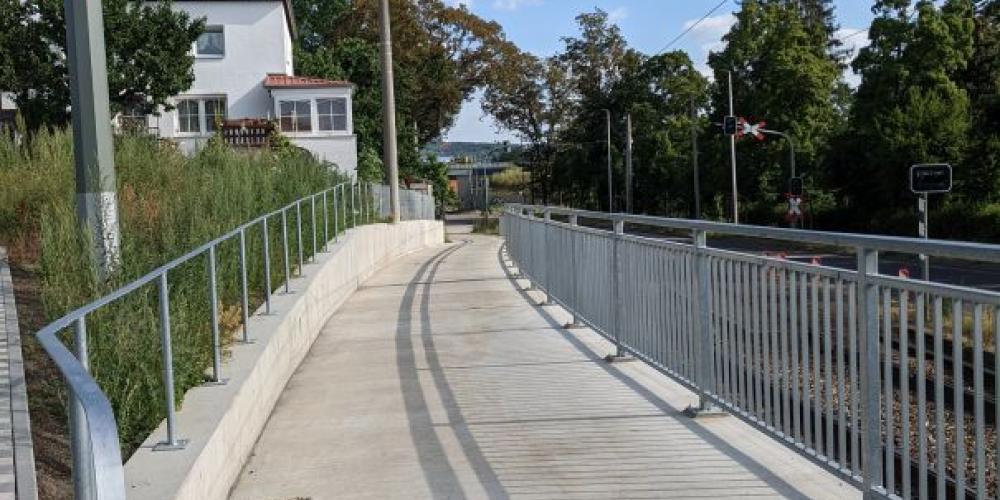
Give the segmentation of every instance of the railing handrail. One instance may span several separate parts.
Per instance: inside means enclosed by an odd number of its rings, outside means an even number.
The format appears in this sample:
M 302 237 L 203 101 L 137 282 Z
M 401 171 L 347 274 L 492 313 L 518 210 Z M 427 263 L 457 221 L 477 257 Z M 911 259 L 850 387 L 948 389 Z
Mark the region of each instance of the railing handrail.
M 841 247 L 866 248 L 882 252 L 887 251 L 903 253 L 926 254 L 931 256 L 1000 263 L 1000 245 L 996 244 L 894 236 L 796 229 L 718 222 L 712 221 L 590 211 L 560 207 L 524 204 L 506 204 L 508 210 L 527 210 L 562 215 L 575 215 L 582 218 L 614 221 L 680 230 L 697 230 L 721 234 L 836 246 Z
M 74 480 L 78 494 L 82 491 L 84 497 L 105 500 L 125 500 L 124 476 L 116 418 L 111 403 L 89 371 L 87 358 L 79 359 L 59 338 L 58 333 L 72 326 L 78 327 L 77 336 L 85 335 L 86 317 L 91 313 L 161 279 L 161 295 L 165 290 L 165 277 L 172 270 L 207 253 L 214 257 L 215 248 L 238 236 L 243 244 L 245 232 L 262 223 L 266 234 L 266 221 L 273 217 L 284 216 L 288 211 L 298 209 L 302 203 L 324 198 L 324 210 L 328 210 L 325 194 L 334 193 L 334 203 L 337 204 L 337 190 L 341 190 L 344 205 L 345 229 L 347 222 L 347 185 L 351 188 L 351 211 L 357 216 L 358 207 L 353 199 L 355 186 L 359 191 L 359 202 L 363 202 L 360 192 L 366 185 L 370 189 L 372 184 L 353 180 L 339 183 L 291 202 L 279 208 L 248 221 L 162 265 L 105 295 L 66 314 L 38 330 L 35 335 L 64 378 L 71 393 L 71 417 L 80 417 L 75 413 L 81 409 L 86 419 L 71 426 L 71 433 L 83 432 L 84 436 L 73 436 L 74 446 L 88 449 L 74 451 Z M 361 217 L 372 221 L 372 209 L 361 206 Z M 301 261 L 301 215 L 299 215 L 299 257 Z M 313 222 L 314 240 L 316 235 L 316 210 L 313 206 Z M 244 269 L 244 308 L 246 308 L 246 278 Z M 172 428 L 171 416 L 168 409 L 168 428 Z M 79 458 L 90 463 L 77 464 Z M 338 232 L 335 219 L 334 236 Z M 286 239 L 285 260 L 288 260 Z M 330 238 L 324 228 L 324 238 Z M 84 339 L 82 348 L 85 354 L 86 348 Z M 246 265 L 244 254 L 241 266 Z M 77 349 L 81 348 L 79 337 Z M 334 206 L 334 217 L 338 209 Z M 374 202 L 370 197 L 367 203 Z

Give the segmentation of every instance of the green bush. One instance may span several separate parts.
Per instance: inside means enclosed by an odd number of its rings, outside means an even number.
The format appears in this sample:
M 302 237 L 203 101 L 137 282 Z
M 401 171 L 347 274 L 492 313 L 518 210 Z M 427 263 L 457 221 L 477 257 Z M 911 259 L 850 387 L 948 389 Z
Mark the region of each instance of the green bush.
M 12 246 L 20 263 L 37 266 L 45 312 L 51 320 L 131 281 L 250 220 L 341 181 L 330 167 L 297 150 L 244 152 L 213 143 L 193 157 L 185 157 L 169 145 L 152 138 L 126 137 L 116 139 L 116 163 L 122 250 L 120 267 L 108 280 L 100 281 L 90 257 L 89 235 L 80 229 L 75 214 L 71 135 L 64 131 L 40 132 L 24 145 L 16 145 L 8 138 L 0 138 L 0 244 Z M 155 282 L 88 316 L 89 352 L 93 374 L 114 405 L 126 457 L 165 417 L 157 291 Z M 168 274 L 176 397 L 179 401 L 185 391 L 204 382 L 212 362 L 211 320 L 206 257 L 198 257 Z M 241 297 L 238 237 L 219 245 L 217 251 L 220 316 L 226 346 L 241 328 Z M 322 246 L 323 226 L 322 198 L 317 198 L 315 229 L 311 202 L 301 204 L 301 222 L 295 209 L 288 210 L 289 252 L 293 275 L 298 262 L 297 225 L 302 224 L 302 252 L 308 260 L 313 248 L 313 234 L 317 235 L 316 247 Z M 264 300 L 263 231 L 259 225 L 246 232 L 251 311 Z M 284 280 L 281 244 L 281 217 L 269 219 L 272 289 Z M 50 404 L 62 404 L 66 397 L 60 384 L 53 383 L 46 394 L 31 394 Z M 329 229 L 333 230 L 333 199 L 328 199 Z M 342 208 L 336 225 L 343 230 L 346 222 Z

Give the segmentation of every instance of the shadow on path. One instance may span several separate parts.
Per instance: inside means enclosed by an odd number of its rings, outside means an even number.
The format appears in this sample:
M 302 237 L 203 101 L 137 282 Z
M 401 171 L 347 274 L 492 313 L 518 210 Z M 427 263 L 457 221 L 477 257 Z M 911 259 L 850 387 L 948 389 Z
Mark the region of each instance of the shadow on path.
M 435 430 L 425 393 L 420 381 L 419 371 L 429 370 L 453 430 L 468 461 L 490 499 L 505 499 L 509 497 L 466 425 L 438 358 L 434 343 L 430 313 L 430 292 L 438 269 L 447 259 L 467 245 L 469 241 L 462 241 L 436 255 L 421 266 L 409 284 L 400 303 L 399 314 L 400 321 L 396 334 L 397 367 L 412 440 L 418 456 L 423 475 L 435 498 L 463 498 L 468 496 L 464 491 L 444 448 Z M 414 339 L 415 334 L 419 335 L 428 369 L 417 369 Z M 417 291 L 422 291 L 420 306 L 419 325 L 413 324 L 411 312 L 415 304 Z

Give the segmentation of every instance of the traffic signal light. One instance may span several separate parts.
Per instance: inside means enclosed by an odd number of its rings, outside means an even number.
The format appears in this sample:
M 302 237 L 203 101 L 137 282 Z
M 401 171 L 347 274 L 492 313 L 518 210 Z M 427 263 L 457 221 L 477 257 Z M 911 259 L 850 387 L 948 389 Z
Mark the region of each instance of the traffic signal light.
M 737 117 L 733 116 L 725 116 L 723 123 L 723 131 L 725 135 L 736 135 L 737 133 L 738 122 Z
M 789 179 L 789 194 L 794 197 L 802 197 L 804 192 L 803 185 L 803 181 L 802 177 L 793 177 Z

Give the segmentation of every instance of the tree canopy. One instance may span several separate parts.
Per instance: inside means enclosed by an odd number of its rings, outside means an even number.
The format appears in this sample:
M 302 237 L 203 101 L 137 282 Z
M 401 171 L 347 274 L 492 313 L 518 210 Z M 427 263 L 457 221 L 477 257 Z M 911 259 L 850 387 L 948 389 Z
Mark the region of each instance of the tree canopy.
M 110 100 L 113 112 L 131 109 L 141 112 L 149 112 L 167 103 L 167 99 L 189 88 L 193 81 L 191 45 L 204 29 L 204 21 L 192 19 L 185 13 L 173 10 L 169 2 L 143 2 L 132 0 L 103 0 Z M 0 0 L 0 87 L 15 94 L 15 99 L 29 127 L 64 124 L 68 121 L 70 100 L 68 68 L 65 56 L 66 34 L 63 2 L 58 0 Z

